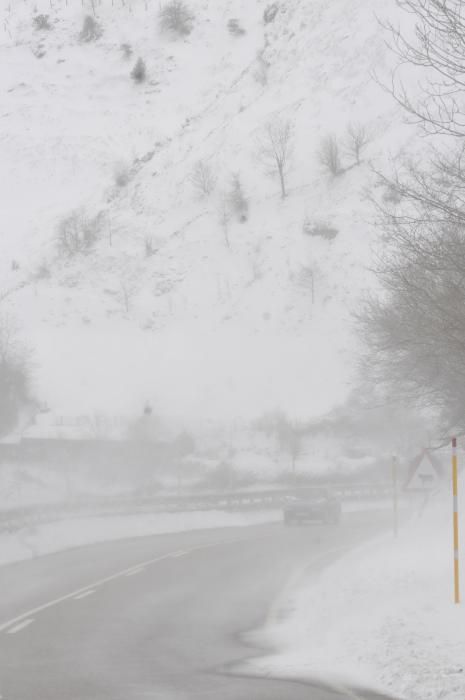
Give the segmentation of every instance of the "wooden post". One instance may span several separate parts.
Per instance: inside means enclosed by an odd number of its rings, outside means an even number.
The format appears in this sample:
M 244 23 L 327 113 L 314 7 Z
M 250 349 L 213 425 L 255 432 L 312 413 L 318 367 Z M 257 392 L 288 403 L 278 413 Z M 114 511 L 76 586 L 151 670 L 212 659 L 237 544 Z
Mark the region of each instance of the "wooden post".
M 454 436 L 452 439 L 452 476 L 453 498 L 453 540 L 454 562 L 454 600 L 455 604 L 460 604 L 459 568 L 459 535 L 458 512 L 458 478 L 457 455 L 457 440 Z

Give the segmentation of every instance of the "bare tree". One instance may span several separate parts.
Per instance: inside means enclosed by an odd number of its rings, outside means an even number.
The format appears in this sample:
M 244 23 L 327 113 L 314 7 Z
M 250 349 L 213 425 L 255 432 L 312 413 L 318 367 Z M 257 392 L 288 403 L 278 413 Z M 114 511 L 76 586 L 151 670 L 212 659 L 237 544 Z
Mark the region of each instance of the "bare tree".
M 428 133 L 462 137 L 465 133 L 464 89 L 465 85 L 465 19 L 462 0 L 396 0 L 397 4 L 410 15 L 414 23 L 414 32 L 403 32 L 401 28 L 407 23 L 400 22 L 398 27 L 388 21 L 383 25 L 391 34 L 391 47 L 399 59 L 399 66 L 392 76 L 390 85 L 386 86 L 396 100 L 406 111 L 413 122 L 419 124 Z M 409 95 L 402 78 L 402 69 L 405 65 L 416 68 L 417 76 L 416 83 L 423 89 L 419 99 L 413 98 Z
M 0 435 L 5 434 L 14 427 L 24 409 L 34 404 L 32 389 L 32 371 L 33 367 L 30 353 L 21 340 L 17 323 L 11 316 L 4 314 L 0 318 Z
M 462 77 L 465 73 L 465 20 L 462 0 L 396 0 L 397 4 L 411 16 L 415 31 L 406 36 L 390 23 L 384 25 L 390 32 L 392 48 L 399 60 L 399 68 L 389 88 L 396 100 L 404 109 L 408 119 L 417 122 L 426 133 L 433 137 L 423 149 L 425 158 L 408 161 L 390 176 L 377 173 L 386 191 L 385 206 L 380 206 L 382 226 L 401 227 L 416 238 L 428 228 L 428 222 L 437 225 L 464 223 L 465 219 L 465 178 L 463 137 L 465 133 L 465 81 Z M 404 65 L 417 71 L 418 83 L 423 91 L 419 100 L 409 96 L 402 82 L 402 69 Z M 446 144 L 444 139 L 434 139 L 436 135 L 454 137 Z M 390 202 L 397 206 L 397 211 L 387 206 Z
M 243 223 L 248 220 L 249 203 L 247 198 L 244 193 L 241 180 L 239 174 L 237 173 L 233 175 L 231 188 L 228 194 L 228 201 L 230 208 L 235 214 L 239 221 Z
M 197 161 L 190 176 L 190 180 L 199 197 L 207 197 L 214 191 L 216 183 L 216 178 L 210 165 L 204 161 Z
M 277 2 L 273 2 L 265 8 L 263 15 L 263 21 L 265 25 L 273 22 L 279 10 L 279 5 Z
M 407 118 L 419 123 L 423 131 L 433 137 L 425 142 L 423 163 L 420 159 L 407 161 L 390 176 L 377 173 L 387 193 L 384 206 L 380 206 L 382 226 L 390 225 L 394 229 L 401 227 L 417 238 L 420 232 L 426 232 L 428 223 L 441 226 L 447 223 L 457 224 L 465 222 L 465 150 L 462 138 L 465 134 L 465 81 L 462 77 L 465 73 L 465 20 L 462 0 L 396 0 L 397 4 L 411 16 L 415 30 L 412 38 L 404 36 L 399 28 L 389 23 L 384 25 L 390 32 L 392 48 L 399 60 L 399 70 L 393 78 L 390 89 L 395 99 L 405 110 Z M 410 97 L 402 82 L 402 69 L 405 65 L 418 71 L 418 83 L 423 91 L 419 100 Z M 454 137 L 446 143 L 443 139 L 435 139 L 435 135 Z M 387 207 L 391 201 L 397 208 Z
M 225 241 L 227 247 L 230 248 L 229 231 L 229 225 L 231 217 L 231 213 L 229 204 L 228 200 L 228 196 L 226 193 L 222 193 L 220 198 L 220 202 L 218 211 L 220 224 L 222 229 Z
M 185 36 L 191 33 L 192 30 L 193 16 L 186 3 L 181 0 L 170 0 L 161 7 L 159 14 L 159 23 L 162 31 L 166 31 L 178 36 Z
M 291 458 L 292 474 L 295 475 L 297 461 L 303 450 L 303 435 L 300 426 L 294 422 L 289 422 L 283 426 L 280 435 L 280 441 L 282 446 L 288 453 Z
M 186 458 L 194 453 L 195 449 L 195 441 L 192 435 L 186 431 L 182 431 L 168 446 L 168 456 L 173 461 L 173 465 L 176 472 L 177 486 L 178 493 L 180 493 L 182 486 L 182 481 L 183 473 L 186 469 Z
M 148 235 L 147 235 L 144 240 L 144 245 L 145 255 L 147 258 L 152 256 L 155 254 L 156 250 L 154 246 L 152 237 Z
M 259 139 L 259 158 L 266 171 L 270 175 L 278 174 L 281 188 L 281 196 L 283 200 L 286 196 L 286 176 L 289 169 L 293 151 L 293 124 L 288 120 L 285 121 L 278 119 L 267 124 L 262 135 Z
M 369 142 L 369 135 L 365 126 L 359 123 L 350 123 L 347 128 L 346 145 L 347 152 L 354 158 L 357 165 L 359 165 L 361 161 L 361 154 Z
M 79 40 L 84 43 L 89 43 L 97 40 L 102 36 L 103 32 L 101 25 L 96 21 L 94 17 L 89 15 L 84 18 L 82 27 L 81 31 L 79 35 Z
M 295 476 L 297 459 L 302 454 L 303 448 L 303 440 L 307 431 L 307 427 L 302 423 L 296 420 L 292 420 L 281 411 L 277 411 L 263 415 L 255 424 L 256 429 L 266 434 L 275 438 L 280 449 L 288 453 L 291 459 L 292 472 Z
M 379 264 L 377 274 L 383 294 L 368 299 L 361 317 L 366 339 L 371 349 L 367 364 L 374 380 L 394 387 L 396 395 L 441 409 L 449 416 L 449 421 L 465 427 L 463 412 L 463 397 L 465 393 L 465 367 L 463 361 L 465 346 L 465 238 L 462 227 L 448 224 L 441 227 L 428 225 L 428 231 L 413 233 L 412 228 L 399 225 L 389 225 L 390 245 Z
M 387 24 L 400 65 L 388 88 L 397 102 L 405 109 L 407 120 L 417 123 L 430 138 L 423 150 L 423 157 L 410 158 L 396 167 L 390 176 L 378 172 L 379 181 L 388 195 L 375 202 L 387 247 L 375 270 L 381 289 L 379 296 L 368 299 L 361 320 L 369 350 L 366 367 L 377 383 L 384 383 L 405 397 L 440 409 L 447 423 L 465 427 L 463 415 L 463 397 L 465 393 L 465 372 L 463 362 L 465 347 L 465 237 L 465 147 L 462 140 L 465 135 L 465 52 L 465 22 L 462 3 L 457 0 L 398 0 L 398 5 L 410 14 L 415 26 L 413 35 L 404 36 L 399 28 Z M 423 91 L 419 99 L 409 95 L 402 80 L 402 70 L 405 65 L 417 72 L 417 82 Z M 446 143 L 443 136 L 452 137 Z
M 33 17 L 33 23 L 34 29 L 39 30 L 44 30 L 48 31 L 52 29 L 52 25 L 50 24 L 50 20 L 48 15 L 42 14 L 38 14 Z
M 118 299 L 122 306 L 125 312 L 128 313 L 131 311 L 133 300 L 136 295 L 138 290 L 138 286 L 134 281 L 127 279 L 122 279 L 120 282 L 117 295 Z
M 319 151 L 318 155 L 320 163 L 334 176 L 336 176 L 342 172 L 339 144 L 335 135 L 329 135 L 324 138 Z
M 89 252 L 98 240 L 103 222 L 103 214 L 101 213 L 94 217 L 88 217 L 83 210 L 77 210 L 61 220 L 58 227 L 57 237 L 57 241 L 59 252 L 65 255 L 70 256 Z

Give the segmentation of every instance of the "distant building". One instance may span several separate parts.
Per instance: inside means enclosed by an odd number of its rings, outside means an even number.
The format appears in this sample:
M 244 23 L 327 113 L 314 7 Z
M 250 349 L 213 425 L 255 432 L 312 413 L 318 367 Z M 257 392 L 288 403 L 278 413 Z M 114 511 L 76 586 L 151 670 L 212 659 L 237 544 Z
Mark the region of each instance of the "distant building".
M 64 464 L 84 462 L 113 464 L 131 459 L 136 454 L 140 458 L 134 442 L 138 439 L 129 433 L 132 418 L 100 415 L 88 416 L 61 416 L 48 412 L 38 414 L 33 422 L 20 433 L 0 441 L 0 462 L 8 461 Z

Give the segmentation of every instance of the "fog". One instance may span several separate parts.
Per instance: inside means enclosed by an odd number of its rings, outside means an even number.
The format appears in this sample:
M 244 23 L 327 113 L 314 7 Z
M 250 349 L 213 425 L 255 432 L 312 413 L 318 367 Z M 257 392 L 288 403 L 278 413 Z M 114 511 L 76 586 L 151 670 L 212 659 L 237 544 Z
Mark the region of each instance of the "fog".
M 67 328 L 65 332 L 54 330 L 34 336 L 37 357 L 41 367 L 37 388 L 49 405 L 64 414 L 101 412 L 138 415 L 146 401 L 151 401 L 164 416 L 174 416 L 193 426 L 202 421 L 212 421 L 220 425 L 239 418 L 251 420 L 266 412 L 280 408 L 295 419 L 307 419 L 322 415 L 346 398 L 349 384 L 349 370 L 342 365 L 338 349 L 327 349 L 325 339 L 308 334 L 307 338 L 297 338 L 271 332 L 250 334 L 239 327 L 214 330 L 187 324 L 152 335 L 133 327 L 128 335 L 122 328 L 98 329 Z M 311 370 L 303 371 L 309 361 L 309 344 L 311 348 Z
M 0 0 L 0 196 L 0 700 L 210 700 L 464 700 L 464 624 L 462 604 L 464 419 L 465 249 L 463 183 L 465 0 L 69 0 Z

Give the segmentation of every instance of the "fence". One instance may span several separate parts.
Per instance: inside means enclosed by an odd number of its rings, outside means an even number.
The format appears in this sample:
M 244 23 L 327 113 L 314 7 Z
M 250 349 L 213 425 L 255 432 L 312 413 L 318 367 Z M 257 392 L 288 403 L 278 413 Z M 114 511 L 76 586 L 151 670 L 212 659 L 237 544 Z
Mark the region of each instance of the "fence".
M 288 498 L 297 496 L 303 498 L 315 491 L 315 487 L 301 487 L 224 492 L 138 497 L 131 496 L 108 499 L 92 499 L 56 504 L 37 505 L 0 510 L 0 532 L 14 531 L 26 526 L 50 522 L 54 522 L 69 518 L 79 518 L 95 516 L 134 515 L 142 513 L 182 512 L 215 510 L 238 511 L 281 508 Z M 342 500 L 375 499 L 385 498 L 392 493 L 392 485 L 388 483 L 366 483 L 362 484 L 331 484 L 330 492 Z

